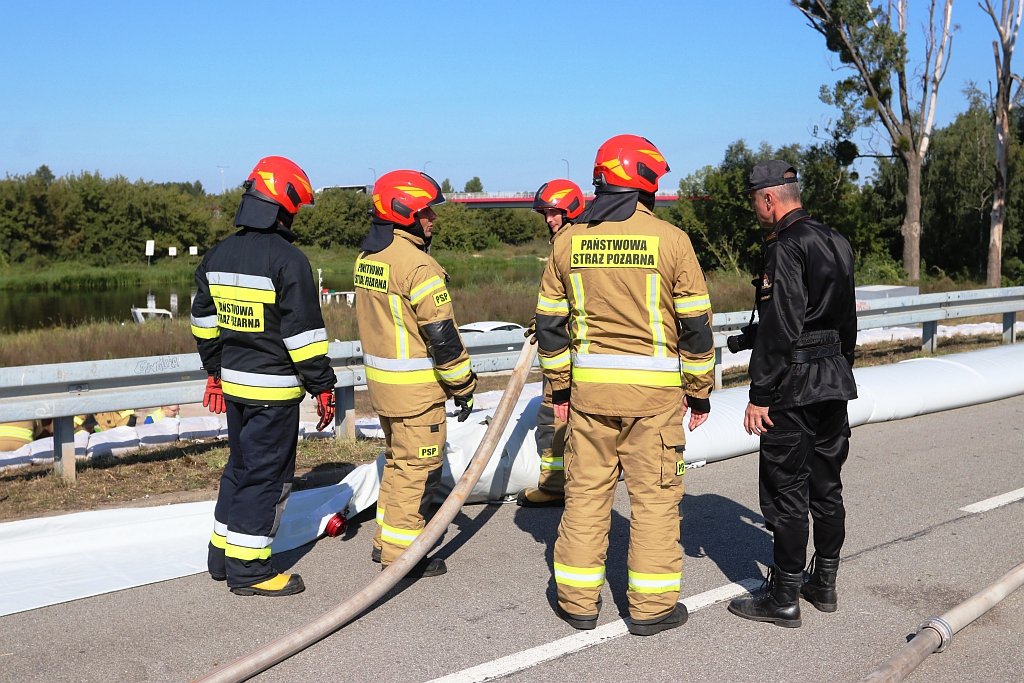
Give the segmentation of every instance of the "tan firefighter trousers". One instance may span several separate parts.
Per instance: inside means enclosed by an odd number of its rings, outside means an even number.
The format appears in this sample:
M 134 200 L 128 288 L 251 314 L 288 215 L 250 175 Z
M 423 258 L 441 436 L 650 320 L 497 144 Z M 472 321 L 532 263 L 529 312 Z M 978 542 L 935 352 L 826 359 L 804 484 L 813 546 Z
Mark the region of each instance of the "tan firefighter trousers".
M 564 456 L 566 432 L 566 423 L 556 419 L 553 409 L 551 383 L 545 379 L 543 383 L 543 398 L 537 413 L 537 427 L 535 431 L 535 438 L 540 458 L 539 488 L 554 493 L 562 493 L 564 486 Z
M 611 512 L 619 472 L 623 473 L 631 504 L 627 594 L 631 618 L 639 620 L 657 619 L 670 613 L 679 597 L 682 565 L 679 506 L 683 494 L 684 440 L 681 405 L 654 416 L 634 417 L 599 416 L 571 410 L 568 429 L 569 437 L 565 455 L 566 503 L 554 551 L 554 574 L 560 607 L 571 615 L 588 616 L 598 613 L 597 601 L 604 583 Z
M 443 454 L 446 440 L 446 417 L 443 403 L 438 403 L 419 415 L 408 417 L 379 417 L 386 440 L 385 464 L 377 504 L 378 530 L 372 543 L 381 549 L 381 560 L 384 565 L 390 564 L 416 539 L 435 510 L 436 504 L 436 487 L 440 480 Z

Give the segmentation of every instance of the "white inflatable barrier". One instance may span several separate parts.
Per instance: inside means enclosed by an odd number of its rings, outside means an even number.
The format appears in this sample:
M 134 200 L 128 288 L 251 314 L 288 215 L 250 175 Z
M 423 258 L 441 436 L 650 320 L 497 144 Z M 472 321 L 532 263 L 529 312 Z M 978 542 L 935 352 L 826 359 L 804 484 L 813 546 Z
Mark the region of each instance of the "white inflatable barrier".
M 203 571 L 212 522 L 213 501 L 161 507 L 96 511 L 0 524 L 0 616 L 57 603 Z M 850 404 L 850 425 L 898 419 L 1024 394 L 1024 343 L 970 353 L 918 359 L 890 365 L 855 370 L 860 398 Z M 273 547 L 277 553 L 311 542 L 321 535 L 327 522 L 337 511 L 350 517 L 375 503 L 382 459 L 356 468 L 338 485 L 297 492 L 291 497 Z M 527 386 L 517 413 L 502 436 L 496 454 L 474 490 L 472 501 L 499 500 L 537 482 L 540 464 L 533 435 L 539 385 Z M 709 421 L 696 432 L 687 433 L 686 461 L 693 466 L 756 451 L 758 440 L 742 431 L 742 417 L 746 402 L 746 387 L 715 392 Z M 449 447 L 443 480 L 449 488 L 465 468 L 484 430 L 489 410 L 479 410 L 464 424 L 449 420 Z M 481 395 L 477 403 L 496 405 L 494 396 Z M 90 555 L 87 572 L 78 558 Z

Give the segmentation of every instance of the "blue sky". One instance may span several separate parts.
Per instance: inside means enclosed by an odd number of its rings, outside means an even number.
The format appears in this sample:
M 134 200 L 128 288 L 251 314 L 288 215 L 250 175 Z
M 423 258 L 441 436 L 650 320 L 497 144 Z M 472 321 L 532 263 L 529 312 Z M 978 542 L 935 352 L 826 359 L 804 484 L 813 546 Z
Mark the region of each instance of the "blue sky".
M 469 177 L 480 176 L 486 190 L 531 190 L 550 178 L 567 175 L 588 189 L 594 154 L 601 142 L 615 133 L 641 133 L 657 144 L 673 168 L 661 186 L 673 189 L 688 172 L 720 161 L 727 145 L 741 137 L 751 144 L 810 143 L 814 126 L 824 125 L 835 112 L 817 99 L 820 85 L 835 82 L 834 58 L 787 0 L 604 2 L 409 2 L 217 2 L 6 2 L 0 32 L 4 103 L 0 108 L 0 175 L 29 173 L 46 163 L 57 176 L 84 171 L 156 181 L 199 181 L 212 193 L 241 183 L 260 156 L 289 155 L 306 170 L 315 186 L 367 183 L 394 167 L 421 169 L 460 188 Z M 969 79 L 986 88 L 994 73 L 991 23 L 972 0 L 959 0 L 953 18 L 961 27 L 940 97 L 938 124 L 945 124 L 966 107 L 961 90 Z M 912 0 L 911 27 L 927 21 L 925 0 Z

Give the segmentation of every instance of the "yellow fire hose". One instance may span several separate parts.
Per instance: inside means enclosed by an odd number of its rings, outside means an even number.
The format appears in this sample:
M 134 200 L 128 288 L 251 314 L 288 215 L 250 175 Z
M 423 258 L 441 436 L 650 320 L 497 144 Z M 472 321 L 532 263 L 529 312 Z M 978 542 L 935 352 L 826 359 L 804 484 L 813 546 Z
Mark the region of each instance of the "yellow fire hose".
M 997 581 L 939 617 L 932 617 L 922 625 L 913 639 L 903 648 L 862 679 L 860 683 L 898 683 L 911 673 L 933 652 L 943 652 L 949 645 L 954 635 L 993 607 L 1006 597 L 1024 584 L 1024 563 L 1020 563 Z
M 377 601 L 412 569 L 435 544 L 461 509 L 486 466 L 518 400 L 536 354 L 536 345 L 525 342 L 508 384 L 489 425 L 466 470 L 448 497 L 414 542 L 392 563 L 364 588 L 315 620 L 250 653 L 220 667 L 196 680 L 200 682 L 236 682 L 245 680 L 273 666 L 329 635 L 354 619 Z

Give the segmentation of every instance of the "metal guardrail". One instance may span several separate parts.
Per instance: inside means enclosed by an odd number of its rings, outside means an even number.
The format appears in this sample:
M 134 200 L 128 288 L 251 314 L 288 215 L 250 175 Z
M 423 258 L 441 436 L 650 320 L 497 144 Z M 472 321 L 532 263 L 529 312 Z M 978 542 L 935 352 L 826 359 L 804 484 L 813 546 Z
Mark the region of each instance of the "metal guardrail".
M 6 368 L 0 369 L 0 422 L 48 418 L 54 418 L 54 452 L 60 454 L 56 464 L 66 479 L 74 479 L 74 449 L 73 416 L 115 410 L 201 402 L 207 376 L 196 353 Z M 858 329 L 921 324 L 923 351 L 935 351 L 937 324 L 942 320 L 997 314 L 1003 314 L 1003 343 L 1013 343 L 1016 314 L 1024 309 L 1024 287 L 961 291 L 858 302 Z M 361 344 L 355 340 L 329 344 L 329 357 L 339 380 L 336 387 L 338 416 L 334 431 L 339 438 L 355 437 L 355 387 L 365 385 Z M 511 370 L 524 340 L 520 330 L 463 335 L 477 373 Z M 750 312 L 715 313 L 713 323 L 716 350 L 715 385 L 721 387 L 722 353 L 728 335 L 749 322 Z

